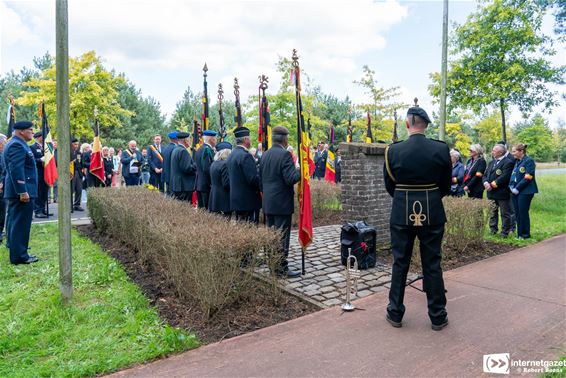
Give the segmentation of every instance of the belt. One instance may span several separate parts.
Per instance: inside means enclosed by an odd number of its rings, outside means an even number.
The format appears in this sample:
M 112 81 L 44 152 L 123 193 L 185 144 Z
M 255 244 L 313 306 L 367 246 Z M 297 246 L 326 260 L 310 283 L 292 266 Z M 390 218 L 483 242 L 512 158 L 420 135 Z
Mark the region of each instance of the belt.
M 439 189 L 436 183 L 431 183 L 433 184 L 397 184 L 395 188 L 395 190 L 406 191 L 431 191 Z

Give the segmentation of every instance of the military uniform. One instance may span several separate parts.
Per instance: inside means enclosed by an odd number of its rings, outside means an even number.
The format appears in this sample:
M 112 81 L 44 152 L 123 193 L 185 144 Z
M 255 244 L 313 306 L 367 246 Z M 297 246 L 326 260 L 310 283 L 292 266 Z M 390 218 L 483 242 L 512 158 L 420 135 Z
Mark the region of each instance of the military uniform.
M 530 157 L 525 155 L 522 160 L 516 160 L 511 176 L 509 186 L 512 192 L 511 196 L 516 217 L 517 225 L 517 235 L 521 238 L 530 238 L 530 220 L 529 213 L 530 205 L 535 193 L 537 193 L 538 189 L 535 178 L 535 161 Z
M 31 225 L 33 214 L 33 203 L 38 194 L 38 183 L 37 168 L 33 152 L 24 140 L 20 137 L 16 135 L 10 139 L 5 148 L 4 152 L 4 156 L 6 163 L 6 173 L 5 180 L 4 197 L 8 202 L 8 221 L 7 230 L 10 255 L 10 260 L 12 264 L 18 264 L 36 262 L 37 258 L 28 254 L 28 249 Z M 15 129 L 19 130 L 33 128 L 32 122 L 22 121 L 15 124 Z M 28 193 L 30 200 L 27 202 L 20 201 L 20 194 L 24 193 Z
M 468 188 L 468 197 L 482 199 L 483 197 L 484 186 L 483 185 L 482 178 L 486 169 L 486 162 L 484 158 L 479 155 L 475 160 L 469 159 L 466 164 L 464 174 L 464 179 L 463 186 Z
M 254 158 L 244 146 L 238 145 L 233 150 L 227 160 L 230 182 L 230 209 L 236 214 L 236 219 L 251 222 L 258 223 L 259 220 L 257 216 L 258 212 L 261 208 L 260 181 Z M 249 136 L 249 129 L 241 127 L 233 131 L 237 137 Z
M 428 139 L 423 134 L 413 133 L 407 140 L 389 145 L 385 153 L 384 176 L 387 191 L 393 198 L 390 221 L 391 245 L 394 260 L 391 286 L 389 294 L 388 319 L 395 327 L 400 327 L 405 310 L 403 302 L 407 276 L 412 255 L 414 241 L 417 236 L 420 242 L 420 251 L 424 277 L 423 286 L 427 296 L 428 313 L 434 328 L 447 325 L 446 298 L 441 266 L 441 246 L 446 219 L 442 198 L 450 193 L 452 168 L 448 147 L 444 142 Z M 408 115 L 418 116 L 430 124 L 427 114 L 420 107 L 416 106 L 408 110 Z
M 203 143 L 195 153 L 194 158 L 197 168 L 197 181 L 196 186 L 198 206 L 200 208 L 204 208 L 208 209 L 209 205 L 209 199 L 211 188 L 211 177 L 210 168 L 213 161 L 215 152 L 213 147 L 209 144 Z M 203 134 L 205 136 L 216 136 L 216 132 L 209 130 L 205 130 Z
M 155 169 L 163 169 L 164 157 L 163 159 L 161 144 L 157 145 L 154 144 L 147 147 L 147 158 L 149 163 L 150 169 L 150 179 L 149 183 L 154 187 L 159 188 L 160 192 L 164 192 L 164 183 L 163 170 L 159 173 L 156 172 Z
M 230 183 L 227 160 L 215 160 L 210 167 L 211 189 L 209 203 L 209 211 L 223 214 L 229 217 L 231 213 L 230 202 Z M 217 151 L 227 148 L 231 149 L 231 145 L 225 141 L 217 145 Z
M 513 224 L 512 215 L 513 211 L 510 198 L 509 183 L 514 163 L 508 157 L 504 156 L 499 159 L 493 159 L 487 166 L 483 179 L 484 185 L 487 183 L 491 188 L 487 193 L 487 198 L 492 201 L 491 203 L 489 225 L 492 234 L 498 233 L 498 220 L 500 212 L 502 221 L 501 232 L 502 236 L 506 236 L 512 232 Z
M 325 176 L 326 164 L 328 156 L 328 152 L 325 150 L 321 151 L 316 151 L 314 155 L 314 160 L 315 166 L 314 177 L 318 179 L 324 179 Z
M 38 187 L 37 192 L 38 194 L 34 202 L 34 210 L 36 217 L 40 218 L 44 218 L 47 216 L 46 209 L 46 203 L 48 195 L 48 187 L 45 182 L 44 177 L 44 167 L 43 163 L 44 157 L 44 153 L 42 144 L 36 141 L 36 142 L 32 144 L 31 149 L 36 163 L 36 167 L 38 176 Z M 35 139 L 42 135 L 41 132 L 34 134 Z
M 196 177 L 196 165 L 187 148 L 183 144 L 178 144 L 172 152 L 171 155 L 171 170 L 169 174 L 169 180 L 172 194 L 176 199 L 184 201 L 191 202 L 193 193 L 195 189 Z M 189 138 L 190 134 L 183 132 L 177 133 L 179 139 Z
M 171 167 L 171 155 L 177 144 L 176 142 L 177 138 L 177 131 L 173 131 L 168 134 L 168 136 L 172 142 L 163 150 L 163 169 L 162 174 L 165 185 L 165 190 L 168 195 L 172 195 L 170 188 L 170 180 L 169 182 Z
M 274 142 L 272 147 L 264 153 L 260 167 L 260 173 L 263 192 L 263 209 L 266 219 L 268 227 L 272 227 L 281 230 L 281 250 L 282 254 L 277 274 L 288 274 L 288 265 L 287 260 L 289 249 L 292 215 L 294 211 L 294 186 L 300 179 L 300 174 L 295 168 L 291 153 L 281 145 Z M 287 129 L 281 126 L 276 126 L 272 131 L 273 135 L 288 135 Z
M 83 173 L 82 168 L 81 155 L 78 148 L 74 151 L 71 147 L 71 154 L 70 158 L 71 166 L 71 188 L 72 210 L 82 211 L 81 205 L 82 193 Z M 71 143 L 76 143 L 77 141 L 74 137 Z

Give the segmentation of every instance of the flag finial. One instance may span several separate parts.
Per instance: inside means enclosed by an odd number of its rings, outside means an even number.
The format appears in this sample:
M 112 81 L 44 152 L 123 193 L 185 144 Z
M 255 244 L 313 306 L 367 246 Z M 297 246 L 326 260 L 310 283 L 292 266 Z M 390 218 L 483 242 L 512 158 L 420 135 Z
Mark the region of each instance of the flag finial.
M 268 78 L 267 76 L 262 74 L 263 75 L 258 76 L 260 84 L 259 88 L 265 91 L 268 87 Z
M 203 69 L 204 74 L 202 75 L 205 77 L 207 77 L 207 72 L 208 70 L 206 62 L 205 63 Z
M 416 107 L 420 106 L 418 104 L 418 99 L 416 96 L 414 99 L 414 106 Z
M 294 67 L 298 67 L 299 65 L 299 61 L 298 63 L 299 56 L 297 54 L 297 50 L 295 49 L 293 49 L 292 60 L 292 66 Z

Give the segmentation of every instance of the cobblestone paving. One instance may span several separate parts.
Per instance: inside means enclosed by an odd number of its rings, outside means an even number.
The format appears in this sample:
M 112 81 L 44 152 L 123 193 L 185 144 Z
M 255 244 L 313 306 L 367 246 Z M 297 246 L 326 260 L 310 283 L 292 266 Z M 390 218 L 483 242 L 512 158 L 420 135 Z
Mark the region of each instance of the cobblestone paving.
M 340 260 L 340 231 L 341 225 L 333 225 L 329 226 L 318 227 L 313 230 L 314 240 L 306 250 L 305 265 L 306 274 L 298 278 L 278 280 L 283 288 L 300 296 L 306 297 L 321 307 L 329 307 L 341 304 L 344 300 L 346 283 L 345 276 L 345 269 Z M 378 263 L 374 268 L 360 271 L 361 276 L 358 280 L 358 289 L 357 298 L 361 298 L 388 289 L 391 281 L 391 267 L 387 265 Z M 301 248 L 298 242 L 296 231 L 291 231 L 291 243 L 288 262 L 291 269 L 297 270 L 301 269 Z M 269 274 L 268 269 L 264 267 L 259 269 L 260 274 Z M 409 274 L 408 281 L 417 276 Z M 352 300 L 357 299 L 353 296 Z

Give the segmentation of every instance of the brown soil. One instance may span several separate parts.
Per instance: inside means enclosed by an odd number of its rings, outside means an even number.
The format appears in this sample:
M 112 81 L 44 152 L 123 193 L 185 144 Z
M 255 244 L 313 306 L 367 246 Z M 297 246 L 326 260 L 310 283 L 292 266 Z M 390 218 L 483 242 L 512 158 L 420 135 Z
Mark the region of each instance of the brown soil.
M 160 317 L 172 326 L 179 327 L 196 334 L 202 342 L 207 343 L 218 341 L 299 317 L 320 309 L 286 293 L 279 296 L 277 302 L 273 299 L 273 294 L 266 289 L 264 293 L 246 299 L 245 303 L 237 303 L 216 314 L 213 318 L 206 321 L 198 305 L 188 300 L 180 300 L 175 294 L 171 286 L 167 284 L 162 274 L 153 267 L 141 263 L 133 250 L 126 245 L 98 232 L 92 225 L 78 226 L 79 232 L 101 246 L 104 250 L 121 263 L 128 275 L 141 289 L 145 295 L 158 310 Z

